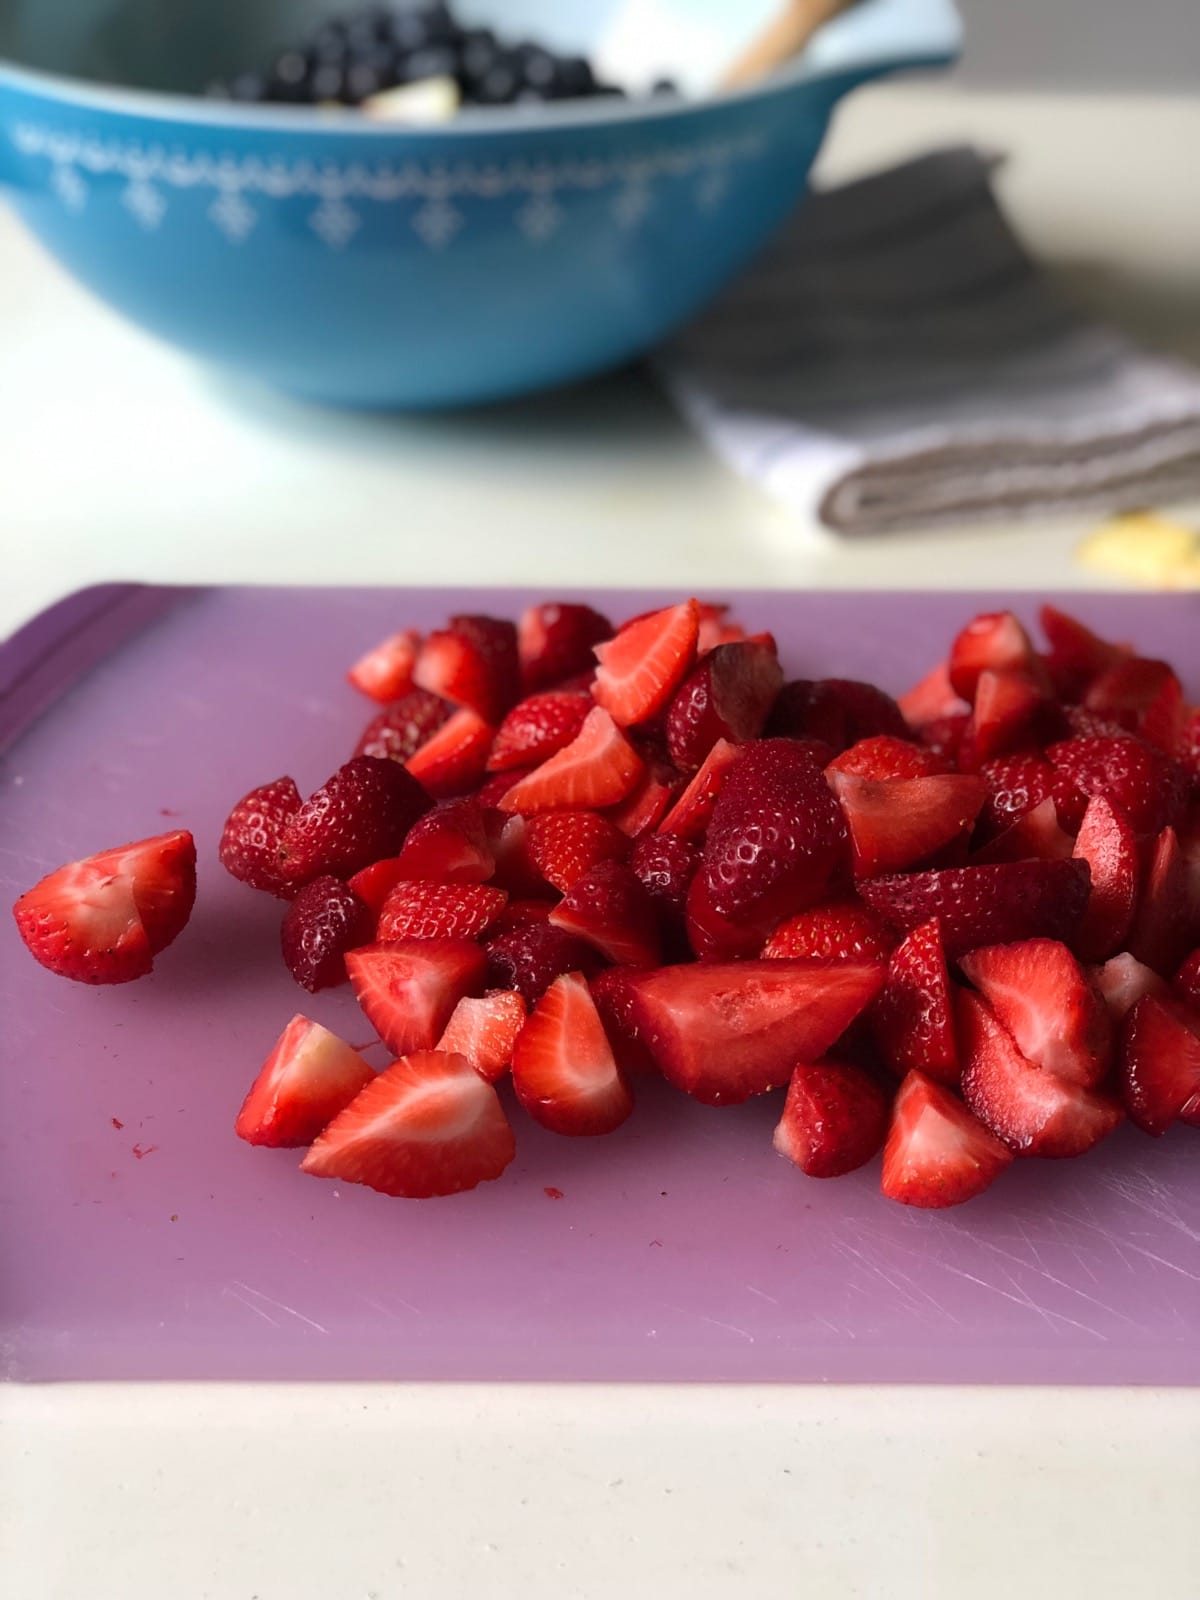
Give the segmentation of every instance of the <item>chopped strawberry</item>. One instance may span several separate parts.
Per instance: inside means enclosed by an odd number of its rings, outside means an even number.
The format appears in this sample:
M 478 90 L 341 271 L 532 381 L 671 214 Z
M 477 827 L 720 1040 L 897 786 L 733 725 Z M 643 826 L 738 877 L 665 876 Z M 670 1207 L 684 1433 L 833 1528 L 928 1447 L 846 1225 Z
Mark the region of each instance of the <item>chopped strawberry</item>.
M 962 1090 L 967 1106 L 984 1125 L 1019 1156 L 1069 1159 L 1084 1154 L 1115 1128 L 1123 1116 L 1118 1102 L 1035 1064 L 1025 1056 L 985 1001 L 965 990 L 959 993 L 956 1009 L 963 1062 Z
M 1064 719 L 1071 735 L 1078 737 L 1111 737 L 1122 738 L 1126 736 L 1128 730 L 1112 719 L 1078 705 L 1067 705 L 1062 708 Z
M 838 753 L 865 739 L 881 735 L 904 739 L 910 731 L 897 703 L 887 694 L 873 685 L 847 679 L 827 679 L 815 681 L 799 680 L 785 684 L 779 692 L 767 726 L 768 736 L 820 740 Z
M 431 633 L 423 643 L 413 673 L 415 684 L 474 713 L 485 723 L 498 724 L 520 695 L 516 629 L 512 623 L 486 616 L 464 615 L 451 618 L 447 629 Z
M 489 930 L 489 939 L 494 940 L 503 935 L 547 923 L 556 901 L 545 899 L 510 899 Z
M 1052 762 L 1085 796 L 1101 795 L 1121 806 L 1138 835 L 1157 834 L 1180 819 L 1186 799 L 1186 779 L 1179 764 L 1132 736 L 1117 737 L 1076 737 L 1051 745 L 1046 752 Z
M 401 766 L 394 761 L 358 756 L 343 766 L 296 811 L 283 827 L 280 842 L 280 875 L 296 888 L 318 876 L 348 877 L 374 862 L 397 854 L 412 824 L 431 806 L 427 791 Z
M 699 654 L 704 654 L 724 644 L 743 642 L 747 636 L 745 628 L 729 616 L 730 608 L 729 604 L 697 601 L 699 623 L 697 648 Z M 762 642 L 767 642 L 770 636 L 759 636 Z
M 1145 1132 L 1158 1137 L 1177 1119 L 1200 1127 L 1200 1020 L 1174 999 L 1150 994 L 1141 999 L 1128 1014 L 1122 1032 L 1119 1065 L 1121 1095 L 1130 1119 Z
M 661 961 L 662 949 L 654 903 L 630 868 L 620 861 L 604 860 L 579 877 L 549 917 L 550 924 L 589 943 L 609 961 L 617 965 L 654 966 Z
M 543 994 L 516 1041 L 512 1062 L 513 1084 L 522 1106 L 538 1123 L 556 1133 L 571 1136 L 603 1135 L 611 1132 L 627 1119 L 633 1108 L 633 1097 L 614 1055 L 584 978 L 577 972 L 558 976 Z
M 1114 1046 L 1113 1029 L 1104 1001 L 1065 944 L 1047 939 L 1033 939 L 1020 943 L 979 948 L 961 957 L 960 966 L 971 983 L 979 989 L 1002 1026 L 1011 1034 L 1020 1052 L 1034 1065 L 1064 1080 L 1090 1088 L 1102 1082 L 1112 1066 Z
M 1156 723 L 1170 720 L 1172 705 L 1179 713 L 1182 709 L 1182 690 L 1176 675 L 1167 662 L 1131 655 L 1114 663 L 1092 680 L 1082 698 L 1082 705 L 1086 710 L 1111 720 L 1130 732 L 1144 733 L 1144 720 L 1153 707 Z M 1173 738 L 1166 747 L 1170 752 L 1174 743 Z
M 1159 835 L 1150 854 L 1144 881 L 1127 947 L 1137 959 L 1164 976 L 1173 973 L 1193 942 L 1197 930 L 1192 926 L 1185 863 L 1174 828 L 1167 827 Z
M 1182 963 L 1173 981 L 1175 991 L 1185 1004 L 1189 1005 L 1200 1015 L 1200 947 L 1190 953 Z
M 984 613 L 974 618 L 954 639 L 948 658 L 948 678 L 953 691 L 965 700 L 974 702 L 981 674 L 986 671 L 1023 671 L 1039 676 L 1043 670 L 1025 630 L 1012 612 Z
M 894 1103 L 883 1155 L 882 1193 L 890 1199 L 919 1208 L 940 1209 L 962 1203 L 980 1195 L 1013 1160 L 1012 1152 L 973 1116 L 950 1090 L 917 1071 L 905 1078 Z
M 986 669 L 979 674 L 970 724 L 964 735 L 964 744 L 969 740 L 973 765 L 978 765 L 1015 750 L 1048 731 L 1044 726 L 1050 705 L 1042 681 L 1026 667 L 996 670 Z M 1062 730 L 1061 716 L 1051 728 L 1054 735 Z M 959 764 L 965 766 L 960 749 Z
M 453 707 L 446 701 L 424 689 L 414 688 L 371 719 L 364 730 L 354 752 L 355 756 L 369 756 L 404 763 L 446 722 L 453 712 Z
M 907 738 L 900 738 L 890 735 L 878 735 L 858 741 L 830 762 L 826 772 L 834 771 L 853 776 L 880 781 L 926 777 L 946 772 L 948 766 L 938 755 Z
M 1168 992 L 1167 984 L 1159 975 L 1127 953 L 1121 953 L 1107 961 L 1102 967 L 1093 969 L 1092 975 L 1098 991 L 1104 1001 L 1114 1025 L 1119 1026 L 1137 1003 L 1146 995 L 1166 996 Z
M 1200 706 L 1184 708 L 1175 750 L 1175 754 L 1190 776 L 1193 794 L 1200 794 Z
M 357 660 L 348 673 L 350 683 L 366 696 L 384 704 L 391 703 L 411 689 L 413 671 L 420 646 L 420 634 L 410 629 L 391 635 Z
M 831 1178 L 847 1174 L 868 1162 L 882 1147 L 890 1119 L 890 1101 L 877 1080 L 855 1063 L 828 1058 L 820 1062 L 798 1064 L 791 1077 L 783 1113 L 773 1137 L 774 1148 L 812 1178 Z
M 593 973 L 601 963 L 596 951 L 589 943 L 552 925 L 548 922 L 533 924 L 490 939 L 486 946 L 488 985 L 492 987 L 518 990 L 530 1006 L 535 1005 L 552 982 L 566 972 Z
M 1075 840 L 1060 827 L 1054 799 L 1048 797 L 1016 820 L 1012 825 L 996 836 L 970 857 L 971 864 L 983 864 L 1033 860 L 1058 861 L 1070 859 L 1075 852 Z
M 531 769 L 518 768 L 495 774 L 485 780 L 477 792 L 475 797 L 483 810 L 497 809 L 504 795 L 525 777 Z
M 942 1082 L 956 1086 L 961 1072 L 953 1019 L 953 994 L 939 924 L 935 919 L 913 930 L 892 954 L 883 988 L 870 1013 L 871 1031 L 878 1050 L 889 1067 L 901 1078 L 916 1069 Z
M 379 917 L 375 936 L 379 943 L 416 940 L 472 939 L 481 936 L 496 918 L 507 902 L 507 894 L 502 889 L 483 884 L 450 884 L 425 881 L 401 881 L 389 893 Z
M 956 693 L 950 681 L 948 662 L 939 662 L 921 681 L 899 699 L 898 705 L 909 728 L 920 729 L 952 719 L 965 719 L 970 709 L 969 703 Z
M 237 1136 L 253 1145 L 273 1147 L 300 1147 L 310 1144 L 375 1076 L 356 1050 L 318 1024 L 297 1013 L 284 1030 L 242 1104 L 234 1127 Z
M 485 826 L 495 861 L 493 882 L 511 894 L 527 897 L 537 897 L 544 894 L 546 885 L 533 860 L 529 846 L 529 833 L 527 819 L 520 815 L 508 816 L 496 809 L 485 812 Z
M 312 880 L 299 891 L 288 908 L 281 926 L 281 944 L 284 961 L 296 982 L 311 993 L 346 981 L 345 955 L 350 950 L 368 943 L 374 934 L 374 918 L 370 909 L 349 886 L 329 875 Z
M 388 896 L 396 884 L 406 879 L 407 875 L 401 866 L 400 857 L 395 856 L 376 862 L 354 874 L 348 879 L 348 886 L 369 909 L 376 921 Z
M 1059 698 L 1071 701 L 1079 699 L 1093 678 L 1130 653 L 1128 647 L 1104 641 L 1075 618 L 1048 604 L 1040 609 L 1039 620 L 1050 647 L 1046 660 L 1055 691 Z
M 659 834 L 675 834 L 689 841 L 701 840 L 707 828 L 715 805 L 731 768 L 739 754 L 738 746 L 720 739 L 714 746 L 699 769 L 659 824 Z
M 495 1083 L 509 1070 L 516 1041 L 526 1020 L 527 1010 L 524 999 L 517 992 L 499 990 L 480 997 L 465 997 L 459 1001 L 437 1045 L 439 1051 L 464 1055 L 475 1071 L 489 1083 Z
M 221 863 L 231 875 L 252 887 L 286 898 L 295 891 L 282 880 L 280 869 L 283 829 L 303 803 L 294 779 L 285 776 L 251 791 L 236 804 L 225 822 L 219 849 Z
M 839 902 L 802 912 L 780 924 L 765 942 L 761 954 L 764 959 L 843 961 L 847 960 L 888 960 L 895 943 L 894 938 L 875 913 L 859 902 Z
M 659 827 L 683 787 L 683 782 L 673 769 L 660 762 L 652 762 L 648 764 L 642 778 L 625 800 L 608 811 L 608 819 L 630 840 L 641 839 Z
M 558 685 L 564 680 L 591 670 L 594 665 L 593 646 L 612 637 L 614 629 L 608 619 L 587 605 L 562 602 L 553 602 L 529 607 L 522 616 L 518 626 L 518 647 L 522 680 L 527 693 Z
M 636 1017 L 634 996 L 628 980 L 638 970 L 626 967 L 611 967 L 600 971 L 590 978 L 589 987 L 601 1021 L 619 1067 L 624 1072 L 638 1076 L 657 1075 L 658 1067 L 643 1036 Z
M 526 825 L 527 848 L 530 860 L 539 876 L 562 893 L 566 893 L 580 877 L 601 862 L 623 860 L 629 852 L 629 839 L 608 820 L 591 812 L 563 811 L 543 813 L 530 818 Z
M 970 722 L 970 713 L 957 713 L 919 726 L 916 731 L 921 744 L 949 765 L 956 766 Z
M 435 798 L 450 798 L 461 795 L 475 788 L 482 782 L 494 735 L 494 729 L 473 710 L 464 708 L 452 714 L 407 760 L 406 769 Z
M 1140 870 L 1136 836 L 1122 809 L 1101 795 L 1090 798 L 1074 847 L 1074 855 L 1088 863 L 1091 875 L 1091 888 L 1087 906 L 1072 943 L 1082 959 L 1092 962 L 1102 962 L 1121 948 L 1130 930 L 1137 901 Z
M 442 1033 L 461 997 L 482 990 L 489 960 L 473 941 L 456 938 L 369 945 L 347 953 L 346 968 L 359 1005 L 386 1045 L 395 1053 L 431 1049 Z
M 826 777 L 840 803 L 849 832 L 855 877 L 869 877 L 903 868 L 930 856 L 954 840 L 968 838 L 985 797 L 985 787 L 978 778 L 965 775 L 940 775 L 909 779 L 874 780 L 850 775 L 830 767 Z
M 497 731 L 487 763 L 489 772 L 499 772 L 514 768 L 535 766 L 571 743 L 578 735 L 593 704 L 590 694 L 578 692 L 544 692 L 521 701 L 509 712 Z
M 617 804 L 633 792 L 643 773 L 643 764 L 630 743 L 606 710 L 597 705 L 588 715 L 578 736 L 572 743 L 549 758 L 499 799 L 500 810 L 512 813 L 534 814 L 545 810 L 597 808 Z
M 985 841 L 995 838 L 1054 794 L 1056 775 L 1054 767 L 1039 752 L 1031 751 L 1006 756 L 984 763 L 978 770 L 987 792 L 978 825 L 979 836 Z
M 629 860 L 630 866 L 654 905 L 660 928 L 668 942 L 681 945 L 685 942 L 685 915 L 688 889 L 699 867 L 701 856 L 697 847 L 676 834 L 659 834 L 642 839 L 634 848 Z
M 302 1170 L 316 1176 L 361 1184 L 393 1197 L 422 1198 L 458 1193 L 499 1177 L 515 1156 L 515 1139 L 495 1089 L 481 1078 L 463 1055 L 421 1050 L 399 1060 L 372 1081 L 326 1129 L 301 1162 Z
M 397 862 L 399 869 L 396 879 L 427 879 L 446 883 L 475 884 L 486 882 L 495 871 L 495 860 L 485 827 L 483 809 L 477 799 L 466 798 L 441 803 L 416 822 L 407 836 Z
M 718 739 L 741 743 L 760 735 L 784 679 L 773 648 L 748 641 L 719 645 L 707 653 L 673 696 L 667 716 L 667 742 L 672 760 L 682 773 L 697 771 Z
M 190 917 L 196 891 L 196 851 L 192 835 L 184 829 L 113 848 L 56 869 L 19 897 L 12 909 L 22 941 L 40 964 L 61 976 L 96 985 L 130 981 L 150 972 L 154 957 L 175 939 Z
M 698 633 L 698 609 L 694 599 L 645 616 L 623 626 L 613 639 L 597 645 L 594 652 L 600 664 L 593 687 L 593 696 L 621 727 L 642 723 L 663 711 L 694 662 Z
M 1189 708 L 1184 704 L 1183 690 L 1178 678 L 1172 672 L 1163 682 L 1158 693 L 1142 714 L 1138 727 L 1139 736 L 1165 753 L 1183 759 L 1185 752 L 1185 738 L 1189 725 Z
M 1033 861 L 970 866 L 864 880 L 858 887 L 862 898 L 897 929 L 908 932 L 935 917 L 939 918 L 946 955 L 951 960 L 980 945 L 1013 942 L 1036 937 L 1058 938 L 1070 943 L 1090 893 L 1087 863 L 1073 861 Z
M 819 1060 L 878 993 L 886 970 L 880 962 L 844 962 L 826 963 L 752 960 L 731 963 L 672 966 L 629 974 L 633 1017 L 661 1072 L 671 1082 L 707 1105 L 735 1104 L 787 1083 L 797 1062 Z

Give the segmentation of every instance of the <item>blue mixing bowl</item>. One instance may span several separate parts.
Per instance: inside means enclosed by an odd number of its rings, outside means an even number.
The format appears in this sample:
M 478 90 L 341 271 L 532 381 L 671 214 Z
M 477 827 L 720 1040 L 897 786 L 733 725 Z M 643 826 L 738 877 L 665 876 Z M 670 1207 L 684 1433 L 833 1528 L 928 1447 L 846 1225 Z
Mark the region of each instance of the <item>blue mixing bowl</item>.
M 484 401 L 542 388 L 612 368 L 650 349 L 705 304 L 751 258 L 798 200 L 838 99 L 861 82 L 900 67 L 946 63 L 957 53 L 960 25 L 951 0 L 867 0 L 825 28 L 807 57 L 751 91 L 685 102 L 667 98 L 473 110 L 435 129 L 403 129 L 315 110 L 219 104 L 198 95 L 208 77 L 257 62 L 318 16 L 338 10 L 337 0 L 212 5 L 210 0 L 0 0 L 0 180 L 26 224 L 80 281 L 139 324 L 184 349 L 302 396 L 350 406 L 424 408 Z M 552 42 L 586 46 L 607 7 L 554 0 Z M 496 2 L 491 19 L 500 30 L 536 32 L 537 0 Z

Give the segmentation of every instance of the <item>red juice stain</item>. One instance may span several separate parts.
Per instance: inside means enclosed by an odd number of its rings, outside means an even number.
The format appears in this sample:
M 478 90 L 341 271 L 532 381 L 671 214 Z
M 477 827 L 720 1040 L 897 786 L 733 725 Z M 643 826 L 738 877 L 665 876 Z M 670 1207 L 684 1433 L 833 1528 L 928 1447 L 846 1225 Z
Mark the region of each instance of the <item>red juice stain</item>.
M 158 1150 L 158 1146 L 154 1145 L 143 1146 L 140 1144 L 134 1144 L 132 1148 L 132 1152 L 135 1158 L 139 1160 Z
M 123 1129 L 125 1125 L 121 1120 L 114 1116 L 110 1120 L 113 1128 L 119 1131 Z
M 160 815 L 167 817 L 176 817 L 180 815 L 180 811 L 170 808 L 162 807 L 160 810 Z
M 564 1198 L 564 1192 L 556 1187 L 550 1186 L 546 1186 L 543 1191 L 546 1197 L 554 1200 L 558 1200 Z

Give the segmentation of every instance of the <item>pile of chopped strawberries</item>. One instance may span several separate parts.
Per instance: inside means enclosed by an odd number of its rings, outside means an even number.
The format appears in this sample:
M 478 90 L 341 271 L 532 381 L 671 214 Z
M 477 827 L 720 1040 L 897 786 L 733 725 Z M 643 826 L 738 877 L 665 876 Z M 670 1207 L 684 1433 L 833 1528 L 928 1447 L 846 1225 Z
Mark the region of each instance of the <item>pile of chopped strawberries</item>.
M 410 629 L 385 640 L 350 669 L 350 682 L 379 704 L 348 762 L 306 800 L 289 776 L 264 783 L 233 806 L 219 848 L 224 867 L 245 884 L 283 899 L 282 956 L 307 991 L 348 981 L 368 1021 L 396 1060 L 377 1074 L 352 1047 L 301 1014 L 287 1025 L 237 1115 L 237 1133 L 252 1144 L 307 1148 L 304 1171 L 411 1198 L 450 1194 L 499 1177 L 514 1156 L 513 1107 L 563 1136 L 609 1134 L 632 1114 L 637 1077 L 652 1073 L 711 1107 L 780 1091 L 775 1149 L 812 1177 L 838 1177 L 882 1154 L 882 1193 L 909 1206 L 946 1207 L 981 1194 L 1016 1157 L 1080 1157 L 1127 1119 L 1152 1136 L 1179 1122 L 1200 1128 L 1200 719 L 1170 665 L 1101 639 L 1063 612 L 1044 606 L 1042 651 L 1010 612 L 976 616 L 927 678 L 897 701 L 876 686 L 841 679 L 785 682 L 771 635 L 749 635 L 719 607 L 688 600 L 614 627 L 584 604 L 539 604 L 518 621 L 460 615 L 424 638 Z M 195 889 L 192 838 L 176 832 L 62 867 L 17 901 L 16 920 L 33 955 L 57 973 L 97 984 L 139 977 L 185 925 Z

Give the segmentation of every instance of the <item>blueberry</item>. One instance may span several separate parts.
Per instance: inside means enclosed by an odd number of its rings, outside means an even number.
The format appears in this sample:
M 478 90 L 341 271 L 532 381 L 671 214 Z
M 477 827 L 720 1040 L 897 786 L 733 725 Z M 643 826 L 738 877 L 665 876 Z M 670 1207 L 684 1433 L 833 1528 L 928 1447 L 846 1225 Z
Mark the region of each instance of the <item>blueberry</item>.
M 496 105 L 511 103 L 515 98 L 521 86 L 521 78 L 519 64 L 516 59 L 499 53 L 494 63 L 473 85 L 474 95 L 479 104 Z
M 415 52 L 433 47 L 454 45 L 458 40 L 459 31 L 446 6 L 436 4 L 414 8 L 409 8 L 393 13 L 389 22 L 390 37 L 401 50 Z
M 490 70 L 497 60 L 499 49 L 494 34 L 488 29 L 472 29 L 463 31 L 460 39 L 459 50 L 463 77 L 468 81 L 481 78 Z
M 278 57 L 272 67 L 270 92 L 272 99 L 286 102 L 299 103 L 309 99 L 311 66 L 307 57 L 299 51 L 288 51 Z
M 383 75 L 368 59 L 351 62 L 346 71 L 344 99 L 356 106 L 381 91 L 385 86 Z
M 376 45 L 386 42 L 390 36 L 392 16 L 385 7 L 371 5 L 345 21 L 345 37 L 351 53 L 356 54 L 368 52 Z
M 541 47 L 527 44 L 520 46 L 516 52 L 525 86 L 548 96 L 554 89 L 558 80 L 558 62 L 550 52 Z
M 346 74 L 342 67 L 333 63 L 324 63 L 317 66 L 313 73 L 311 81 L 311 92 L 314 103 L 341 102 L 346 99 Z
M 400 58 L 398 68 L 400 81 L 408 83 L 421 81 L 433 77 L 443 76 L 456 77 L 459 70 L 459 57 L 456 50 L 440 47 L 424 49 Z
M 588 61 L 581 57 L 562 57 L 557 60 L 557 78 L 560 96 L 570 98 L 590 95 L 594 91 L 595 83 L 593 71 Z
M 266 101 L 269 96 L 269 88 L 266 78 L 259 72 L 244 72 L 234 78 L 229 87 L 230 98 L 238 102 L 255 103 Z
M 656 80 L 652 86 L 651 93 L 656 96 L 676 96 L 681 92 L 676 82 L 670 78 L 664 77 Z

